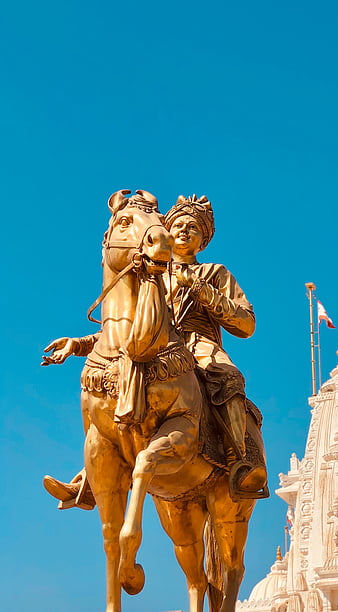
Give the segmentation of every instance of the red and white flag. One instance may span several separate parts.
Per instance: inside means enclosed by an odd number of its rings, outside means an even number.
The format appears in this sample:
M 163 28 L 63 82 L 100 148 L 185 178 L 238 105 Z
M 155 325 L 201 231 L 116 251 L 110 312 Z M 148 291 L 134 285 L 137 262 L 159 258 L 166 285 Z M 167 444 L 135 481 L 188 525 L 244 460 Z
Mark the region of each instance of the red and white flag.
M 294 523 L 294 512 L 292 506 L 289 505 L 288 508 L 286 515 L 286 519 L 289 526 L 292 527 Z
M 326 323 L 329 328 L 335 328 L 336 326 L 334 325 L 332 320 L 328 315 L 324 307 L 321 302 L 317 299 L 318 319 L 318 323 L 319 325 L 322 320 L 326 321 Z

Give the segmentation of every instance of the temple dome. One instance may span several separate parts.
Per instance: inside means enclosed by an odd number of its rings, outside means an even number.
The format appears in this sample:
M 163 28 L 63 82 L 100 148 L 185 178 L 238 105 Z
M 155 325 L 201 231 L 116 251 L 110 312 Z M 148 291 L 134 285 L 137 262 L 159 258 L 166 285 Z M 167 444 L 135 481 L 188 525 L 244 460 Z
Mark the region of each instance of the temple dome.
M 288 560 L 288 553 L 282 560 L 280 552 L 280 547 L 277 548 L 277 558 L 266 577 L 256 584 L 251 593 L 248 600 L 250 602 L 267 601 L 271 601 L 276 595 L 286 591 Z

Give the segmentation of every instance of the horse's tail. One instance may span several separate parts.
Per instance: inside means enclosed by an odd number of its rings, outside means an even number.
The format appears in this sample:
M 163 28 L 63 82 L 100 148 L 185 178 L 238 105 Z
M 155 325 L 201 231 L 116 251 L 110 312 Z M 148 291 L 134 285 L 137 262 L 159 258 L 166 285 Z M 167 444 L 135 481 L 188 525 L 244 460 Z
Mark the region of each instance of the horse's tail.
M 205 528 L 204 534 L 206 549 L 206 571 L 208 583 L 208 593 L 210 612 L 219 612 L 222 604 L 224 591 L 224 584 L 221 561 L 218 545 L 217 543 L 214 529 L 210 515 L 209 516 Z

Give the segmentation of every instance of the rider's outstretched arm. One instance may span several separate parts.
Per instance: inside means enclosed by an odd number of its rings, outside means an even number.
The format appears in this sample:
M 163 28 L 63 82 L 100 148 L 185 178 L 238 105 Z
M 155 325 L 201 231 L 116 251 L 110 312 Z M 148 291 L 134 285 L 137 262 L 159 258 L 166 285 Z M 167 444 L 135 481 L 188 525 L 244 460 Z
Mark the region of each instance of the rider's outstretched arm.
M 62 364 L 70 355 L 83 356 L 87 356 L 92 350 L 101 332 L 80 338 L 73 338 L 63 337 L 55 340 L 47 346 L 44 350 L 45 353 L 52 351 L 50 355 L 43 355 L 41 366 L 46 366 L 52 364 Z
M 87 356 L 92 350 L 99 337 L 101 332 L 79 338 L 74 338 L 77 344 L 75 349 L 73 351 L 73 355 L 78 356 Z

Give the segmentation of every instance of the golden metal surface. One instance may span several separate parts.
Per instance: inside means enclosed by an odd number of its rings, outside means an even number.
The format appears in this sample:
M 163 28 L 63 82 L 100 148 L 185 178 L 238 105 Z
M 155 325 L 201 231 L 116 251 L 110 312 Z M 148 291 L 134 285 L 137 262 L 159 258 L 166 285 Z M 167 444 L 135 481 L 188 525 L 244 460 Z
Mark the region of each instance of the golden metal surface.
M 82 376 L 82 410 L 85 434 L 85 468 L 68 484 L 47 476 L 43 482 L 50 494 L 60 499 L 62 509 L 76 505 L 88 510 L 97 504 L 101 520 L 107 564 L 107 612 L 121 612 L 121 586 L 131 595 L 143 589 L 144 571 L 135 559 L 141 542 L 143 503 L 147 492 L 152 494 L 163 528 L 172 540 L 178 561 L 186 576 L 189 595 L 190 612 L 202 612 L 207 586 L 210 612 L 233 612 L 244 571 L 243 558 L 249 520 L 257 498 L 267 496 L 264 448 L 260 431 L 261 416 L 258 409 L 245 397 L 243 377 L 221 346 L 220 326 L 233 335 L 246 338 L 254 332 L 255 320 L 252 308 L 233 276 L 223 265 L 199 264 L 195 257 L 208 243 L 214 232 L 212 209 L 207 198 L 179 196 L 177 203 L 164 218 L 158 211 L 156 198 L 147 192 L 139 191 L 133 196 L 125 190 L 112 195 L 108 204 L 112 215 L 104 238 L 103 291 L 89 312 L 101 304 L 101 330 L 84 338 L 59 338 L 46 347 L 42 365 L 59 364 L 72 354 L 87 357 Z M 131 487 L 130 501 L 127 509 L 127 496 Z M 206 572 L 203 566 L 206 549 Z

